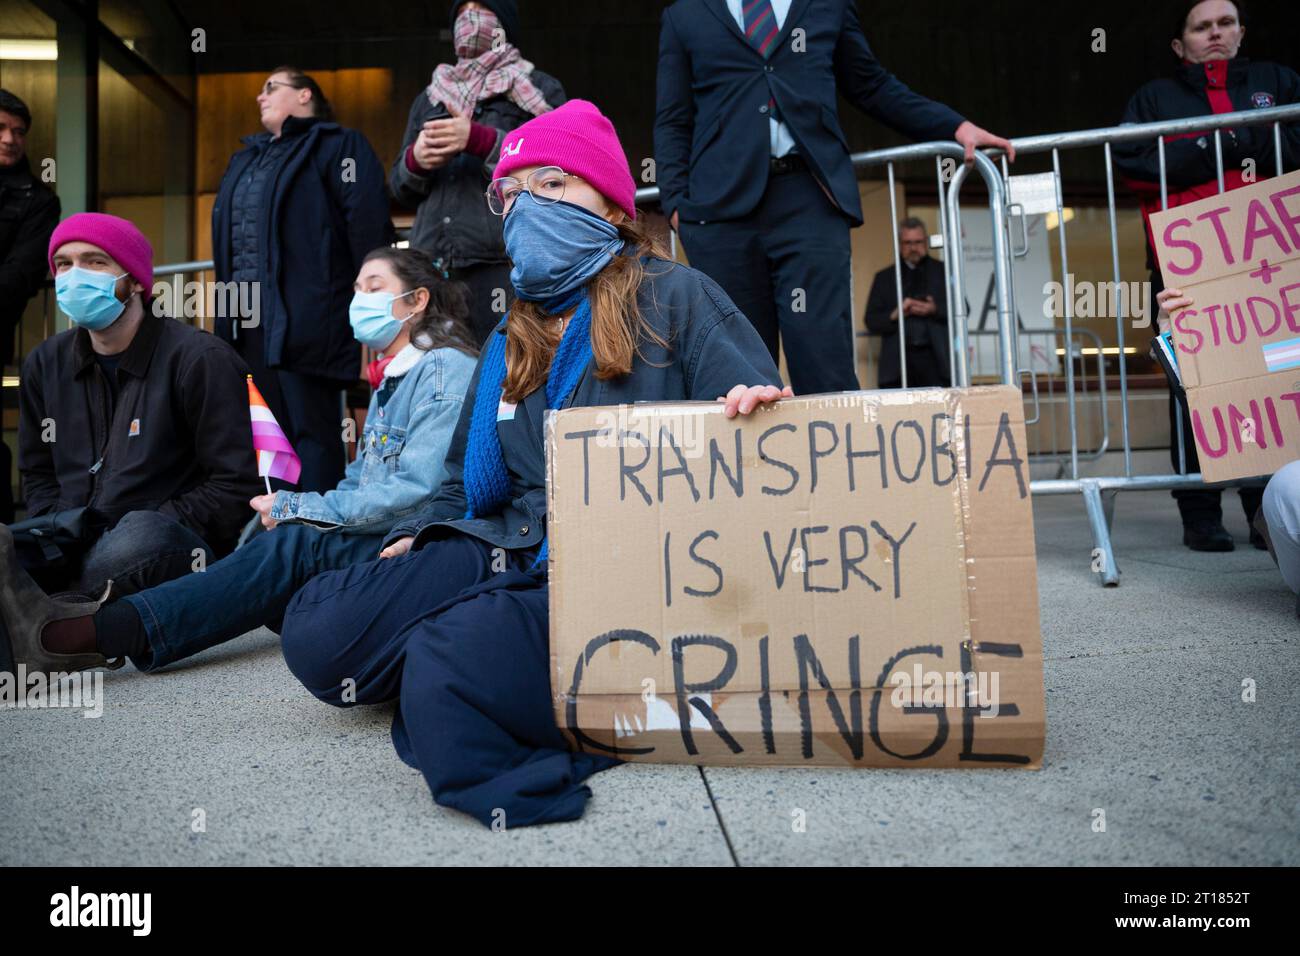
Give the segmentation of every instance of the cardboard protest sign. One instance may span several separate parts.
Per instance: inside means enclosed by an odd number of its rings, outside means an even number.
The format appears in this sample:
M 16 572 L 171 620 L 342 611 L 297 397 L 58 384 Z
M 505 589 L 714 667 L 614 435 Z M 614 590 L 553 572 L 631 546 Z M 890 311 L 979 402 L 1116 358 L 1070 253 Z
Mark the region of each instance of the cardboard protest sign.
M 729 421 L 715 403 L 674 403 L 563 410 L 548 416 L 547 435 L 552 684 L 557 724 L 577 749 L 637 760 L 715 764 L 1038 767 L 1042 755 L 1045 716 L 1034 545 L 1021 392 L 1012 387 L 848 393 L 786 400 Z
M 1181 379 L 1186 387 L 1196 446 L 1205 480 L 1214 481 L 1269 474 L 1300 456 L 1300 171 L 1154 214 L 1151 223 L 1165 286 L 1182 289 L 1194 299 L 1194 305 L 1171 317 Z

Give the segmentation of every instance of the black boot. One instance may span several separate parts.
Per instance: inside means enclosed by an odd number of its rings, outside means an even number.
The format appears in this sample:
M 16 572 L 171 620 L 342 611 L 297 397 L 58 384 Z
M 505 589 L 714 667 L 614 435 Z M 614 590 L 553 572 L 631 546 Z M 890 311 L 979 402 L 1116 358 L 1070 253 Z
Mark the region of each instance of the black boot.
M 1198 523 L 1185 525 L 1183 540 L 1185 545 L 1192 550 L 1208 552 L 1229 552 L 1235 549 L 1234 540 L 1220 522 L 1199 522 Z
M 44 593 L 18 562 L 12 535 L 7 526 L 0 525 L 0 669 L 16 674 L 18 665 L 25 665 L 27 672 L 69 672 L 101 667 L 117 669 L 125 663 L 124 657 L 111 662 L 99 653 L 59 654 L 47 651 L 41 643 L 41 631 L 51 622 L 95 614 L 111 589 L 111 581 L 100 601 L 57 601 Z

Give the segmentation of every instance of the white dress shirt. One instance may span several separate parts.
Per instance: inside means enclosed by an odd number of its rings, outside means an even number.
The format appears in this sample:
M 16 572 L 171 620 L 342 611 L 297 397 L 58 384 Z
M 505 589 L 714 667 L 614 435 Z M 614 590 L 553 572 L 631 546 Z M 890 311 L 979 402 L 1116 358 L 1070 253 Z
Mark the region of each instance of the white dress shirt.
M 795 141 L 787 126 L 773 115 L 769 117 L 770 154 L 775 157 L 783 156 L 795 147 Z M 778 30 L 782 29 L 791 5 L 791 0 L 770 0 Z M 727 0 L 727 8 L 744 33 L 742 5 L 745 0 Z

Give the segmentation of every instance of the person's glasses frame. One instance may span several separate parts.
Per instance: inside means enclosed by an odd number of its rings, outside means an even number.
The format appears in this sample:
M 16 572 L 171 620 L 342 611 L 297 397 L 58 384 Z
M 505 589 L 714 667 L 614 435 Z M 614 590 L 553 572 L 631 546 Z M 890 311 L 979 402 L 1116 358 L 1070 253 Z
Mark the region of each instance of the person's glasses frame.
M 565 184 L 569 178 L 582 179 L 579 175 L 568 173 L 556 164 L 535 170 L 523 181 L 510 176 L 493 179 L 484 194 L 491 212 L 502 217 L 508 214 L 519 194 L 527 191 L 538 204 L 550 204 L 562 200 L 565 192 Z M 549 175 L 554 181 L 548 184 L 546 179 Z
M 279 86 L 283 86 L 295 89 L 300 89 L 291 83 L 283 81 L 268 80 L 263 86 L 261 92 L 265 95 L 269 96 L 273 93 L 275 88 Z

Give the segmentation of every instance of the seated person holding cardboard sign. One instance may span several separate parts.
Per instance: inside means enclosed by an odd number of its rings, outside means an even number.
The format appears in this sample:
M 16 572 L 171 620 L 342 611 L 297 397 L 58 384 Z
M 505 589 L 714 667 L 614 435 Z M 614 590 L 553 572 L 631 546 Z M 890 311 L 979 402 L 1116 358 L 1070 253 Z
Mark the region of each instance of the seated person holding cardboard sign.
M 392 732 L 399 757 L 422 772 L 438 803 L 470 813 L 486 825 L 513 826 L 577 819 L 590 795 L 585 778 L 618 762 L 607 756 L 570 752 L 553 717 L 549 670 L 544 423 L 548 409 L 653 401 L 719 399 L 730 418 L 790 393 L 756 331 L 717 285 L 701 273 L 673 262 L 635 215 L 635 184 L 613 125 L 589 101 L 573 100 L 522 125 L 505 137 L 487 201 L 494 212 L 505 216 L 504 235 L 517 300 L 484 347 L 448 457 L 449 476 L 426 515 L 393 528 L 379 560 L 318 576 L 296 595 L 283 620 L 283 651 L 290 668 L 315 696 L 338 707 L 400 700 Z

